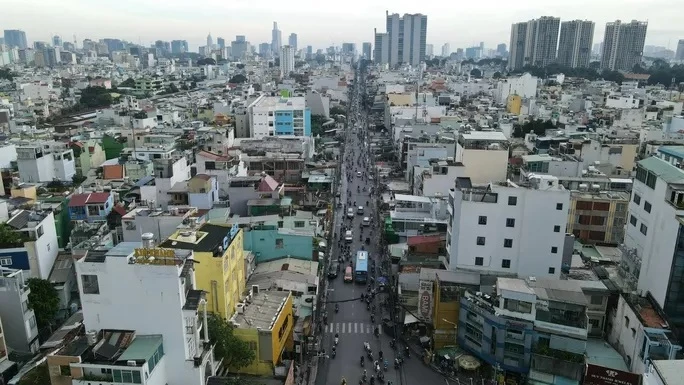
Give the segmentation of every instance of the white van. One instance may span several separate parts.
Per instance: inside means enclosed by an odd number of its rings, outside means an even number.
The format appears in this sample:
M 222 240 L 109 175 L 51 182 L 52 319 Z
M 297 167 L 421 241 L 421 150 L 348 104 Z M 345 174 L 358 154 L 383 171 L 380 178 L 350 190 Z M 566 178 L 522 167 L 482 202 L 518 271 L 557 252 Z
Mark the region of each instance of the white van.
M 345 241 L 347 242 L 351 242 L 353 241 L 353 237 L 352 232 L 351 230 L 347 230 L 345 233 Z
M 370 226 L 370 217 L 364 217 L 362 221 L 362 225 L 365 226 Z
M 364 214 L 364 210 L 363 206 L 358 206 L 357 210 L 357 214 L 362 215 Z
M 349 218 L 353 218 L 354 216 L 354 212 L 353 208 L 348 208 L 347 213 L 347 217 Z

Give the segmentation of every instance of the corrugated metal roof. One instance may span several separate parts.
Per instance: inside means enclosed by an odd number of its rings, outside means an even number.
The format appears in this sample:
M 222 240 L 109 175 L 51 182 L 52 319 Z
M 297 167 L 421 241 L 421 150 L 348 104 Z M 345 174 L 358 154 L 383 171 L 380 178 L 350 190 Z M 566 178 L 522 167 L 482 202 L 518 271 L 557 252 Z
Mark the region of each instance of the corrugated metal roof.
M 657 157 L 649 157 L 638 162 L 639 165 L 654 173 L 657 176 L 662 179 L 667 183 L 684 183 L 684 171 Z
M 10 219 L 7 223 L 10 227 L 11 226 L 16 229 L 20 229 L 24 228 L 29 221 L 30 217 L 30 212 L 25 210 L 21 210 L 20 212 Z

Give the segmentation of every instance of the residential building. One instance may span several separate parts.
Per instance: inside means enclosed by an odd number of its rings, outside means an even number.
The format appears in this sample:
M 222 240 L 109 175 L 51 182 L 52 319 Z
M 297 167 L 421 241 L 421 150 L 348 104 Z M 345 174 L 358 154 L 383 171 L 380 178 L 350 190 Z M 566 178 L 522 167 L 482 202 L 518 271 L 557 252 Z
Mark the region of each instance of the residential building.
M 0 382 L 8 383 L 13 376 L 17 373 L 17 365 L 13 361 L 9 360 L 9 352 L 6 344 L 1 316 L 0 317 Z
M 11 48 L 16 47 L 21 50 L 22 49 L 26 49 L 29 47 L 27 43 L 26 32 L 19 30 L 4 30 L 4 44 Z
M 248 108 L 250 114 L 251 132 L 250 138 L 261 138 L 269 136 L 311 136 L 311 116 L 310 109 L 306 106 L 305 97 L 292 97 L 288 98 L 262 95 L 253 102 Z
M 231 213 L 241 216 L 248 216 L 248 201 L 256 199 L 278 199 L 284 194 L 283 190 L 284 184 L 278 183 L 274 178 L 269 175 L 262 175 L 260 176 L 243 176 L 231 178 L 226 189 L 226 195 L 230 197 L 230 203 Z
M 601 68 L 616 71 L 622 70 L 627 71 L 631 71 L 634 65 L 641 63 L 644 48 L 648 22 L 642 22 L 633 20 L 629 23 L 623 23 L 619 20 L 606 24 L 601 58 Z
M 188 225 L 196 222 L 197 209 L 193 207 L 182 207 L 176 206 L 172 207 L 167 210 L 158 210 L 152 207 L 139 206 L 122 216 L 122 240 L 126 242 L 131 242 L 138 241 L 142 233 L 152 233 L 155 240 L 162 240 L 166 239 L 177 230 L 180 225 Z
M 0 245 L 0 266 L 8 268 L 23 270 L 30 277 L 46 279 L 49 275 L 59 250 L 54 216 L 52 211 L 48 210 L 43 211 L 15 210 L 6 224 L 19 235 L 17 242 Z
M 231 42 L 230 52 L 233 59 L 238 60 L 244 60 L 248 54 L 251 54 L 251 44 L 247 41 L 245 35 L 237 35 L 235 40 Z
M 29 183 L 61 181 L 66 182 L 72 182 L 73 176 L 76 175 L 76 166 L 73 152 L 66 143 L 50 142 L 44 142 L 41 144 L 33 144 L 17 146 L 17 162 L 20 181 Z
M 389 64 L 390 46 L 390 39 L 388 33 L 378 33 L 376 28 L 374 31 L 374 42 L 373 61 L 377 64 Z
M 243 240 L 243 232 L 237 225 L 229 226 L 210 224 L 204 224 L 196 230 L 190 229 L 180 229 L 160 244 L 161 248 L 192 250 L 195 262 L 195 275 L 197 288 L 206 292 L 207 310 L 218 314 L 225 319 L 229 318 L 233 315 L 245 289 L 245 282 Z
M 425 60 L 426 52 L 427 20 L 427 16 L 420 14 L 405 14 L 401 16 L 398 14 L 390 14 L 387 10 L 386 15 L 386 29 L 389 39 L 389 59 L 388 64 L 393 67 L 399 64 L 407 64 L 415 67 Z M 377 34 L 376 36 L 376 47 L 377 45 Z
M 288 38 L 288 45 L 292 47 L 296 53 L 297 49 L 298 51 L 298 37 L 296 33 L 291 33 Z
M 295 48 L 289 45 L 281 47 L 280 60 L 280 71 L 281 77 L 288 77 L 291 72 L 294 72 L 295 66 Z
M 164 82 L 162 78 L 156 77 L 143 77 L 135 79 L 135 90 L 137 91 L 155 94 L 162 91 L 164 88 Z
M 274 21 L 273 24 L 272 34 L 271 47 L 271 52 L 276 58 L 281 52 L 282 41 L 281 38 L 281 31 L 278 29 L 277 22 Z
M 516 95 L 522 98 L 535 98 L 539 81 L 538 78 L 528 73 L 525 73 L 518 77 L 511 77 L 497 82 L 494 98 L 497 103 L 506 103 L 509 96 Z
M 169 364 L 164 347 L 164 339 L 162 335 L 156 334 L 138 334 L 132 330 L 107 329 L 98 331 L 90 331 L 71 340 L 67 340 L 64 345 L 49 353 L 46 358 L 51 385 L 84 385 L 99 381 L 110 383 L 126 383 L 152 385 L 165 383 L 172 384 L 172 380 L 169 376 Z
M 591 55 L 591 50 L 593 42 L 594 22 L 584 20 L 574 20 L 561 23 L 557 63 L 566 67 L 574 68 L 581 67 L 585 68 L 589 66 Z
M 583 185 L 580 191 L 572 191 L 570 195 L 570 201 L 568 219 L 566 232 L 574 235 L 576 239 L 586 243 L 609 244 L 618 245 L 624 242 L 624 228 L 627 221 L 630 197 L 628 193 L 616 191 L 614 192 L 602 191 L 592 186 L 590 191 L 588 185 Z
M 315 260 L 319 255 L 314 252 L 313 243 L 313 239 L 316 235 L 314 231 L 297 228 L 293 229 L 280 228 L 277 226 L 264 226 L 254 227 L 244 232 L 244 249 L 253 253 L 257 259 L 257 263 L 283 258 L 288 256 L 310 260 Z
M 558 42 L 558 38 L 560 23 L 560 19 L 548 16 L 543 16 L 538 19 L 534 19 L 527 22 L 516 23 L 512 25 L 510 47 L 510 58 L 508 66 L 510 70 L 515 70 L 523 67 L 527 65 L 534 66 L 543 67 L 555 62 Z
M 447 229 L 449 216 L 448 212 L 447 201 L 442 197 L 432 197 L 398 194 L 394 194 L 392 203 L 394 208 L 389 212 L 389 215 L 384 224 L 386 236 L 392 238 L 404 240 L 408 237 L 430 233 L 444 233 Z
M 69 216 L 72 221 L 81 220 L 90 222 L 99 221 L 105 221 L 114 206 L 114 200 L 113 195 L 109 192 L 94 192 L 90 193 L 84 193 L 72 195 L 69 202 Z
M 233 332 L 237 337 L 246 342 L 255 353 L 254 361 L 250 365 L 236 370 L 237 372 L 257 375 L 272 376 L 276 367 L 282 367 L 283 352 L 289 347 L 293 346 L 294 317 L 293 312 L 293 297 L 289 291 L 273 291 L 261 290 L 260 286 L 254 284 L 250 291 L 250 301 L 240 304 L 238 310 L 229 321 L 235 326 Z
M 370 42 L 364 42 L 362 45 L 362 55 L 364 59 L 368 60 L 372 60 L 372 43 Z
M 38 331 L 34 310 L 29 307 L 28 298 L 30 291 L 26 283 L 26 279 L 22 270 L 0 267 L 0 318 L 4 327 L 3 332 L 6 345 L 11 349 L 21 353 L 28 354 L 37 352 L 39 348 Z
M 643 380 L 642 385 L 677 385 L 679 381 L 680 383 L 682 370 L 684 369 L 684 360 L 680 359 L 674 360 L 652 360 L 647 371 L 643 375 Z M 638 383 L 636 378 L 634 383 Z
M 189 206 L 202 210 L 202 209 L 207 210 L 213 208 L 214 204 L 219 201 L 219 195 L 218 182 L 216 177 L 205 174 L 197 174 L 188 181 L 187 188 L 187 198 Z
M 206 301 L 204 292 L 196 287 L 194 270 L 195 264 L 191 251 L 153 248 L 153 243 L 123 242 L 106 251 L 92 250 L 75 264 L 83 315 L 83 322 L 87 331 L 117 330 L 130 330 L 142 335 L 160 335 L 164 346 L 165 370 L 169 385 L 178 384 L 203 385 L 207 377 L 215 374 L 217 367 L 213 357 L 213 346 L 208 343 L 206 317 L 203 324 L 201 313 L 206 311 Z M 145 314 L 145 317 L 131 317 L 131 314 Z M 205 329 L 204 338 L 200 338 L 201 329 Z M 85 381 L 77 385 L 86 385 Z M 150 348 L 149 353 L 155 352 Z
M 454 161 L 463 164 L 466 170 L 464 175 L 470 178 L 472 182 L 477 184 L 484 183 L 505 181 L 507 172 L 509 141 L 503 133 L 499 131 L 465 131 L 458 136 Z
M 684 187 L 684 171 L 657 157 L 650 157 L 637 162 L 636 173 L 629 205 L 629 217 L 625 232 L 623 255 L 618 271 L 625 282 L 626 290 L 644 294 L 649 292 L 663 310 L 674 327 L 684 332 L 684 319 L 683 300 L 679 297 L 684 291 L 684 271 L 676 267 L 684 263 Z
M 684 61 L 684 39 L 680 39 L 678 42 L 675 56 L 675 60 L 680 61 Z
M 606 339 L 620 351 L 630 371 L 636 373 L 645 373 L 652 360 L 674 360 L 682 348 L 677 337 L 670 328 L 668 319 L 653 297 L 648 293 L 644 296 L 626 293 L 620 293 L 617 305 L 609 314 L 611 327 Z
M 490 183 L 486 185 L 473 185 L 470 178 L 456 178 L 456 187 L 449 195 L 449 225 L 447 233 L 447 250 L 450 269 L 464 269 L 490 273 L 524 277 L 547 277 L 558 278 L 563 261 L 565 234 L 570 197 L 570 192 L 558 183 L 558 178 L 546 174 L 530 179 L 529 189 L 510 182 L 504 183 Z M 544 211 L 544 215 L 534 214 Z

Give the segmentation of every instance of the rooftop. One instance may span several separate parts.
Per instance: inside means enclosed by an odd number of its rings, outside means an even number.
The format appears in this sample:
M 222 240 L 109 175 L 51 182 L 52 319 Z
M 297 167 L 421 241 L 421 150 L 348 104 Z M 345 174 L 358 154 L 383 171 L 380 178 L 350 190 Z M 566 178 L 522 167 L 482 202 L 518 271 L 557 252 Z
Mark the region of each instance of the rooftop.
M 242 314 L 237 311 L 232 320 L 237 328 L 253 328 L 269 330 L 270 331 L 282 308 L 290 295 L 290 291 L 259 291 L 253 295 L 250 303 L 245 305 Z
M 636 314 L 644 327 L 658 329 L 668 329 L 669 325 L 662 310 L 657 304 L 649 292 L 645 297 L 623 293 L 622 296 Z
M 532 288 L 539 299 L 581 305 L 588 305 L 587 300 L 578 281 L 568 280 L 538 279 L 533 280 L 528 280 L 527 284 Z
M 682 372 L 684 369 L 684 360 L 681 359 L 677 360 L 655 360 L 651 361 L 655 370 L 663 381 L 663 385 L 677 385 L 681 384 L 682 378 Z
M 91 193 L 73 194 L 69 202 L 69 207 L 79 207 L 84 206 L 88 204 L 96 204 L 105 203 L 109 198 L 111 194 L 108 192 L 95 192 Z
M 662 146 L 658 148 L 659 153 L 660 152 L 678 158 L 684 158 L 684 146 Z
M 166 240 L 159 245 L 159 247 L 166 248 L 192 250 L 198 252 L 214 252 L 220 247 L 226 249 L 232 243 L 235 233 L 231 238 L 231 226 L 206 223 L 197 230 L 179 230 L 174 233 Z
M 664 180 L 667 183 L 684 183 L 684 170 L 680 169 L 661 159 L 656 157 L 649 157 L 638 162 L 638 165 L 652 172 L 657 176 Z
M 485 141 L 508 141 L 505 135 L 500 131 L 472 131 L 466 132 L 461 134 L 461 137 L 466 140 Z
M 305 97 L 294 97 L 286 98 L 279 96 L 265 96 L 256 101 L 253 107 L 262 108 L 289 109 L 302 109 L 306 107 Z
M 163 340 L 162 335 L 141 335 L 135 337 L 133 341 L 119 358 L 119 361 L 138 360 L 146 360 L 150 358 L 162 344 Z

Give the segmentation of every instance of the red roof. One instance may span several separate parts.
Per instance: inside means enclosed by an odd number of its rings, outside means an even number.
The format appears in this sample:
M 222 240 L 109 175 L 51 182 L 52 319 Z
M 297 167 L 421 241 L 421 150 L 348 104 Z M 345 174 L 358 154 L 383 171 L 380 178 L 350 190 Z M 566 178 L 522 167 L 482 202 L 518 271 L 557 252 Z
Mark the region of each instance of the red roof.
M 265 175 L 262 179 L 259 185 L 257 190 L 260 192 L 271 192 L 275 191 L 278 187 L 279 185 L 277 181 L 272 177 L 269 175 Z
M 416 236 L 408 237 L 407 244 L 410 246 L 440 242 L 441 242 L 446 240 L 446 236 L 442 234 L 438 234 L 436 235 L 428 235 Z
M 106 192 L 93 192 L 95 193 L 90 193 L 76 194 L 72 195 L 69 203 L 69 207 L 81 207 L 90 204 L 104 203 L 110 198 L 110 193 Z
M 115 211 L 121 215 L 121 216 L 125 216 L 127 213 L 127 211 L 125 207 L 121 205 L 115 205 L 113 209 Z

